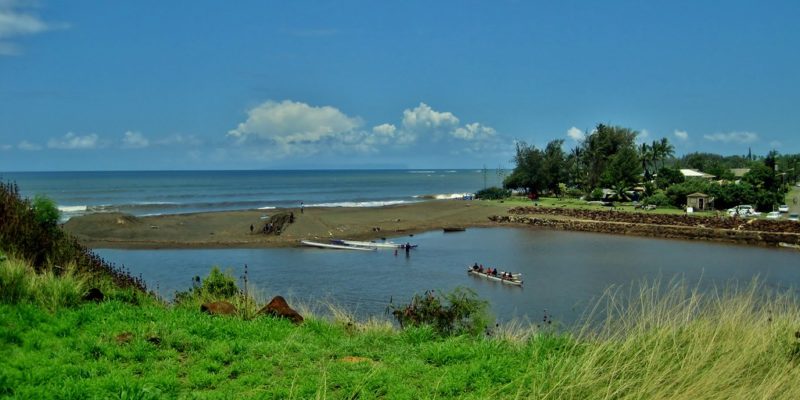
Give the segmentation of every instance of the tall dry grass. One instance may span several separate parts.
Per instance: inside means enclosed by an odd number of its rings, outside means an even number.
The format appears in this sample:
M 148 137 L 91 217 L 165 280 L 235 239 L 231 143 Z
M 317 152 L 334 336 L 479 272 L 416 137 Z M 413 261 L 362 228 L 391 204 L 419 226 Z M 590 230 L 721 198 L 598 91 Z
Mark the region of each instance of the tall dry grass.
M 640 285 L 626 294 L 618 290 L 609 290 L 576 332 L 567 356 L 553 360 L 547 372 L 547 383 L 527 388 L 539 398 L 637 399 L 646 398 L 695 399 L 721 399 L 738 398 L 755 399 L 800 399 L 800 345 L 794 333 L 800 330 L 800 304 L 793 291 L 776 292 L 755 281 L 741 286 L 731 285 L 722 289 L 702 291 L 681 281 L 664 284 L 658 282 Z M 530 371 L 533 375 L 538 369 L 531 365 Z

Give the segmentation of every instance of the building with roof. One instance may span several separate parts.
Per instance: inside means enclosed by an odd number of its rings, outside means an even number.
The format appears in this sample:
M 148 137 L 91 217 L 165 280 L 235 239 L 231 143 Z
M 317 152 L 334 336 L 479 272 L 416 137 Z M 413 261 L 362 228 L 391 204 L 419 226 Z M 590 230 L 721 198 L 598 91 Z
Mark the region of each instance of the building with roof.
M 710 180 L 715 178 L 715 176 L 710 174 L 705 173 L 694 169 L 680 169 L 681 174 L 686 178 L 697 178 Z
M 704 193 L 697 192 L 687 195 L 687 207 L 692 207 L 696 211 L 700 211 L 713 210 L 713 206 L 714 198 Z

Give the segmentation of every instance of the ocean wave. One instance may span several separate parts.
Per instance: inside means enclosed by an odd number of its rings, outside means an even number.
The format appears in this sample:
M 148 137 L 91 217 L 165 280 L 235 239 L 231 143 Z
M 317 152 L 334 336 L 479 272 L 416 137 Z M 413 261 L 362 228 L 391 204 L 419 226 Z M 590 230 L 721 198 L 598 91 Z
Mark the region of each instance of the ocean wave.
M 323 203 L 307 204 L 306 207 L 380 207 L 385 206 L 403 204 L 414 203 L 417 201 L 399 200 L 389 200 L 385 201 L 351 201 L 337 202 Z
M 474 196 L 474 193 L 459 193 L 439 194 L 435 194 L 417 195 L 413 196 L 414 198 L 427 199 L 434 199 L 438 200 L 451 199 L 461 199 L 470 196 Z
M 276 207 L 274 206 L 264 206 L 262 207 L 257 208 L 260 210 L 269 210 L 276 209 Z
M 408 173 L 417 174 L 429 174 L 437 172 L 433 170 L 411 170 L 413 171 L 408 171 Z
M 85 205 L 80 205 L 76 206 L 58 206 L 58 210 L 63 213 L 69 213 L 69 214 L 82 212 L 86 212 L 88 207 Z

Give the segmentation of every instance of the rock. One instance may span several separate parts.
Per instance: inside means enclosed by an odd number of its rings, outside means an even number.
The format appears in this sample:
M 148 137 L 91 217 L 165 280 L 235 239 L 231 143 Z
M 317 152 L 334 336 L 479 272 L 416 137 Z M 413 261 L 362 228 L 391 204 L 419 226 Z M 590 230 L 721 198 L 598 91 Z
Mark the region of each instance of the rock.
M 201 306 L 200 311 L 207 313 L 211 315 L 233 315 L 237 314 L 237 310 L 235 306 L 229 302 L 225 301 L 215 301 L 217 302 L 206 303 Z
M 83 295 L 82 299 L 85 301 L 89 301 L 100 302 L 104 300 L 104 296 L 102 292 L 97 288 L 93 288 Z
M 290 307 L 282 296 L 275 296 L 272 300 L 259 311 L 258 314 L 264 314 L 276 317 L 285 318 L 290 320 L 296 324 L 299 324 L 303 322 L 303 317 L 296 311 Z

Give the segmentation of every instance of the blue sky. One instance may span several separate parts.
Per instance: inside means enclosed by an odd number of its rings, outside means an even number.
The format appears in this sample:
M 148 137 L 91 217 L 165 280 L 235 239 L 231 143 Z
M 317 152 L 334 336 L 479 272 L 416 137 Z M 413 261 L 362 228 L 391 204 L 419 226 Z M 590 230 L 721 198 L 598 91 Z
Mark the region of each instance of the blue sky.
M 649 2 L 508 1 L 299 2 L 137 1 L 133 2 L 0 0 L 0 171 L 41 170 L 365 168 L 460 168 L 510 166 L 515 139 L 541 146 L 558 137 L 571 147 L 598 122 L 638 129 L 644 142 L 667 136 L 680 154 L 699 150 L 726 154 L 765 153 L 773 148 L 782 153 L 800 153 L 800 75 L 800 1 L 702 2 L 695 1 Z

